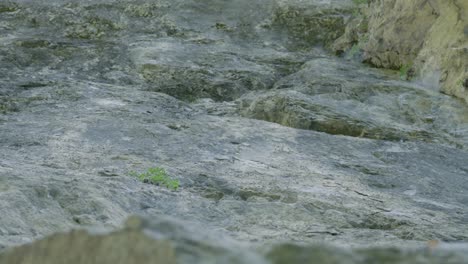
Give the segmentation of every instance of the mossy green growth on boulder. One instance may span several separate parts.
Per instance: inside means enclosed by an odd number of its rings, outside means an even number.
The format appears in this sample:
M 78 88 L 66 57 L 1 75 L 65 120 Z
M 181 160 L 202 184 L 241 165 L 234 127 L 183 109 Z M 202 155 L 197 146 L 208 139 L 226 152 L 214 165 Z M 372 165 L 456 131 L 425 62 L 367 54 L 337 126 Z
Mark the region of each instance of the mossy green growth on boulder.
M 267 255 L 267 257 L 273 264 L 286 264 L 293 263 L 310 264 L 314 263 L 329 264 L 337 264 L 341 263 L 346 264 L 369 263 L 416 264 L 426 264 L 447 263 L 460 264 L 465 262 L 463 256 L 447 251 L 434 251 L 429 249 L 404 249 L 395 247 L 379 248 L 363 248 L 351 250 L 346 250 L 339 248 L 328 247 L 323 245 L 314 245 L 304 246 L 292 244 L 283 244 L 275 246 Z

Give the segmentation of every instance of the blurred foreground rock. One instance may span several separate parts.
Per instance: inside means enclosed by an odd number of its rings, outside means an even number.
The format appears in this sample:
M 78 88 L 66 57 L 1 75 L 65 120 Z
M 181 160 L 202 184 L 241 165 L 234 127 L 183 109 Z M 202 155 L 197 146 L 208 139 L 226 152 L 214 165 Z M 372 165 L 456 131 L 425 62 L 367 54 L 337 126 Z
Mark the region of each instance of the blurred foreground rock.
M 142 263 L 164 263 L 171 264 L 176 263 L 173 249 L 169 242 L 164 240 L 156 240 L 144 234 L 142 228 L 127 228 L 122 230 L 107 234 L 96 234 L 82 230 L 72 231 L 68 233 L 57 234 L 31 244 L 12 249 L 0 256 L 0 263 L 11 264 L 29 264 L 40 263 L 57 264 L 61 263 L 80 264 L 94 263 L 109 264 Z
M 333 264 L 383 263 L 402 264 L 428 264 L 432 263 L 459 264 L 465 263 L 468 258 L 468 245 L 439 245 L 437 241 L 432 242 L 426 247 L 403 248 L 399 247 L 383 248 L 341 248 L 318 244 L 305 246 L 297 244 L 277 244 L 268 246 L 254 247 L 238 243 L 220 234 L 216 234 L 192 223 L 182 222 L 175 219 L 163 217 L 152 221 L 133 216 L 127 222 L 124 228 L 110 233 L 105 233 L 88 230 L 73 231 L 61 234 L 57 234 L 30 244 L 11 249 L 0 254 L 0 264 L 29 264 L 38 263 L 57 264 L 61 263 L 74 264 L 113 264 L 136 263 L 142 264 L 159 263 L 169 264 L 182 263 L 199 263 L 292 264 L 305 264 L 310 263 Z

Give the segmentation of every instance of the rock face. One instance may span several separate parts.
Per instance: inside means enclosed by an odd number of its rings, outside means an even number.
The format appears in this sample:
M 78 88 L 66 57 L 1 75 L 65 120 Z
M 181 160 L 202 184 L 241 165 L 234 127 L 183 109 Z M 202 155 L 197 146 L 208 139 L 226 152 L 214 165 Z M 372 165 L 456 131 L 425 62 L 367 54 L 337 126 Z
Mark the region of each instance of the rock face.
M 37 245 L 59 254 L 66 240 L 92 245 L 97 256 L 109 246 L 109 239 L 122 239 L 122 248 L 134 243 L 151 244 L 142 251 L 170 242 L 164 257 L 182 263 L 217 263 L 226 256 L 235 263 L 284 263 L 289 257 L 300 263 L 316 257 L 315 242 L 333 243 L 328 252 L 338 246 L 356 246 L 365 252 L 337 249 L 338 258 L 356 262 L 370 254 L 405 252 L 404 248 L 424 248 L 429 240 L 440 241 L 452 248 L 461 258 L 468 235 L 468 194 L 468 107 L 464 103 L 421 84 L 402 81 L 395 73 L 368 67 L 327 53 L 331 40 L 345 31 L 345 20 L 353 13 L 354 1 L 213 0 L 101 1 L 43 1 L 17 0 L 0 3 L 0 248 L 8 250 L 50 236 Z M 106 236 L 92 237 L 82 232 L 53 236 L 53 234 L 87 226 L 114 229 L 134 213 L 160 224 L 131 233 L 128 229 Z M 155 167 L 163 168 L 171 179 L 181 181 L 177 191 L 139 180 L 134 175 Z M 140 233 L 157 233 L 157 243 Z M 29 256 L 36 254 L 35 244 L 18 250 L 31 250 Z M 383 247 L 382 251 L 365 251 L 370 245 Z M 405 261 L 411 260 L 411 255 L 397 253 Z M 179 251 L 177 241 L 188 237 Z M 185 253 L 194 248 L 198 257 Z M 425 256 L 422 250 L 413 256 Z M 152 257 L 160 257 L 157 250 Z
M 438 89 L 440 87 L 441 91 L 468 100 L 468 2 L 463 0 L 432 0 L 428 1 L 422 0 L 413 1 L 395 0 L 377 0 L 369 2 L 368 7 L 363 7 L 361 15 L 357 16 L 341 38 L 336 41 L 334 48 L 338 51 L 348 50 L 353 45 L 359 46 L 363 52 L 362 60 L 379 67 L 404 70 L 403 76 L 411 75 L 431 86 Z
M 462 264 L 468 258 L 468 253 L 456 249 L 465 249 L 468 245 L 447 245 L 435 243 L 424 247 L 415 247 L 403 249 L 391 248 L 362 248 L 348 249 L 320 244 L 305 246 L 290 244 L 278 244 L 262 248 L 247 247 L 227 238 L 189 222 L 181 222 L 175 219 L 167 217 L 161 217 L 151 220 L 133 216 L 127 222 L 125 228 L 109 233 L 100 233 L 92 230 L 73 231 L 69 233 L 57 234 L 34 243 L 16 248 L 3 253 L 0 257 L 0 264 L 64 263 L 75 264 L 100 263 L 104 264 L 137 263 L 143 264 L 150 263 L 224 263 L 229 264 L 240 263 L 281 264 L 322 263 L 326 264 L 339 263 L 392 263 L 396 264 L 435 263 Z
M 319 57 L 313 58 L 302 66 L 298 71 L 281 79 L 267 92 L 249 93 L 239 99 L 240 112 L 243 116 L 275 122 L 286 126 L 348 136 L 388 140 L 392 141 L 409 140 L 418 140 L 430 142 L 444 142 L 460 146 L 464 145 L 455 131 L 449 128 L 465 126 L 466 118 L 460 115 L 460 119 L 450 117 L 452 112 L 459 108 L 466 109 L 464 105 L 419 86 L 413 86 L 394 80 L 388 79 L 381 73 L 357 64 L 349 63 L 345 65 L 339 60 L 332 58 Z

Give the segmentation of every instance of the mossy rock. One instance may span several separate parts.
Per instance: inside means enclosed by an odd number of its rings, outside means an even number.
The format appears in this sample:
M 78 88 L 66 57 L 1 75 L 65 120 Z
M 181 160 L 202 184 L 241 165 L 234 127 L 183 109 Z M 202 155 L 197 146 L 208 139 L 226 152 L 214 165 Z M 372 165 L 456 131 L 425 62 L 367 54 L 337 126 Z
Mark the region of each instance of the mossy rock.
M 140 72 L 145 80 L 150 84 L 150 90 L 167 94 L 186 101 L 193 101 L 200 98 L 210 98 L 216 101 L 226 101 L 236 99 L 249 90 L 255 90 L 266 89 L 273 84 L 273 80 L 270 76 L 259 74 L 255 72 L 234 70 L 209 70 L 205 68 L 186 67 L 178 66 L 155 64 L 145 64 L 140 67 Z
M 298 41 L 299 47 L 302 46 L 317 44 L 322 44 L 325 46 L 329 46 L 330 44 L 344 33 L 346 27 L 343 14 L 347 13 L 347 10 L 323 10 L 319 13 L 315 13 L 305 8 L 296 8 L 292 7 L 285 10 L 283 9 L 277 9 L 273 17 L 272 25 L 275 28 L 281 29 L 282 28 L 286 29 L 291 36 Z
M 10 3 L 6 2 L 8 3 L 0 3 L 0 13 L 5 13 L 14 12 L 18 10 L 19 8 L 17 4 Z

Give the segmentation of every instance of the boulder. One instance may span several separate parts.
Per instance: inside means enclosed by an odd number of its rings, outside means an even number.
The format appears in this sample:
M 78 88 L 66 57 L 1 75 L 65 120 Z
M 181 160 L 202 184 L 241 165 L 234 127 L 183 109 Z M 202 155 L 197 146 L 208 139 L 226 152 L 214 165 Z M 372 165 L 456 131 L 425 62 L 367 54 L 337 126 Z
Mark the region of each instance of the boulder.
M 334 49 L 338 52 L 351 49 L 353 45 L 360 48 L 363 53 L 362 60 L 378 67 L 400 70 L 403 78 L 414 78 L 429 86 L 451 95 L 468 100 L 468 2 L 461 0 L 432 0 L 428 1 L 422 0 L 413 1 L 397 0 L 377 0 L 369 1 L 368 5 L 361 5 L 361 13 L 355 13 L 355 18 L 349 23 L 345 34 L 334 43 Z

